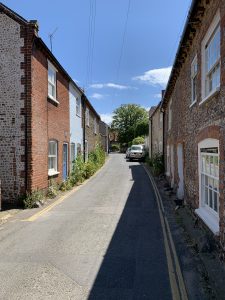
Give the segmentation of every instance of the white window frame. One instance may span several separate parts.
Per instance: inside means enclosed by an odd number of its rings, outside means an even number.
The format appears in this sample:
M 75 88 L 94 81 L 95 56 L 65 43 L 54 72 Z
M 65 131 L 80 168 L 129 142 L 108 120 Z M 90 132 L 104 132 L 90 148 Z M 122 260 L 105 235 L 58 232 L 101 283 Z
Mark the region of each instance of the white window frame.
M 216 139 L 205 139 L 198 144 L 198 161 L 199 183 L 199 208 L 195 210 L 196 214 L 199 216 L 215 235 L 219 235 L 219 179 L 219 163 L 220 165 L 219 159 L 220 155 L 219 148 L 219 141 Z M 208 205 L 207 205 L 205 197 L 205 191 L 202 190 L 205 188 L 204 176 L 207 175 L 208 178 L 212 178 L 214 180 L 218 181 L 218 192 L 217 190 L 218 198 L 218 202 L 217 206 L 218 210 L 217 212 Z M 218 160 L 218 168 L 217 172 L 218 176 L 214 176 L 210 175 L 207 171 L 203 170 L 202 165 L 202 156 L 203 156 L 207 155 L 201 151 L 206 148 L 217 148 L 218 150 L 218 154 L 211 153 L 207 153 L 208 156 L 213 157 L 217 156 Z M 211 162 L 210 164 L 210 170 L 211 168 Z M 212 190 L 211 186 L 209 189 Z M 212 195 L 214 195 L 213 192 Z M 214 171 L 215 173 L 215 168 Z M 209 197 L 208 200 L 209 202 Z
M 86 118 L 86 125 L 89 126 L 90 126 L 90 115 L 89 108 L 86 108 L 85 116 Z
M 81 105 L 80 98 L 78 97 L 76 97 L 76 114 L 79 118 L 81 115 Z
M 210 74 L 218 67 L 219 69 L 219 75 L 221 71 L 221 65 L 220 61 L 221 57 L 221 52 L 218 59 L 208 72 L 207 74 L 206 71 L 206 49 L 210 42 L 213 38 L 218 29 L 219 30 L 221 31 L 220 26 L 220 13 L 218 10 L 205 36 L 202 42 L 201 47 L 202 72 L 202 77 L 201 102 L 198 104 L 201 104 L 210 98 L 216 93 L 220 90 L 220 81 L 218 85 L 218 86 L 209 92 L 207 92 L 207 88 Z M 220 48 L 220 44 L 219 42 L 219 46 Z
M 197 99 L 197 80 L 198 66 L 197 55 L 196 55 L 193 60 L 191 64 L 191 103 L 190 107 L 191 106 L 195 103 L 196 103 Z
M 59 174 L 58 169 L 58 142 L 55 140 L 49 140 L 48 147 L 48 176 L 52 176 L 58 174 Z M 55 158 L 54 167 L 50 169 L 49 166 L 49 158 Z M 51 154 L 49 153 L 50 149 L 50 143 L 54 144 L 55 148 L 55 154 Z
M 59 103 L 56 98 L 57 98 L 57 70 L 49 60 L 48 63 L 48 97 L 52 100 L 58 104 Z M 49 73 L 50 69 L 54 74 L 54 82 L 53 82 L 49 80 Z M 49 86 L 50 84 L 53 88 L 53 92 L 54 91 L 53 95 L 51 95 L 49 90 Z

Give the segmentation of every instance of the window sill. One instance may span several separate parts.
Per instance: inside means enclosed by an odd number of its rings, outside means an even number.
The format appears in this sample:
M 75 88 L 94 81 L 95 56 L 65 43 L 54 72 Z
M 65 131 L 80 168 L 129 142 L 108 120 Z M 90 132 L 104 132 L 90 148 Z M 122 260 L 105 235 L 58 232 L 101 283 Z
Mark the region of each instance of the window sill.
M 197 102 L 197 100 L 196 100 L 192 102 L 189 107 L 190 108 L 196 104 Z
M 219 235 L 219 222 L 218 218 L 208 211 L 206 208 L 202 207 L 197 209 L 196 208 L 195 212 L 209 228 L 215 235 Z
M 48 95 L 48 99 L 53 102 L 57 104 L 59 104 L 59 101 L 58 101 L 53 97 L 50 95 Z
M 59 174 L 61 173 L 57 171 L 49 171 L 48 174 L 49 177 L 58 175 Z
M 199 104 L 200 105 L 209 100 L 215 96 L 220 92 L 220 87 L 217 87 L 217 88 L 202 100 L 201 101 Z

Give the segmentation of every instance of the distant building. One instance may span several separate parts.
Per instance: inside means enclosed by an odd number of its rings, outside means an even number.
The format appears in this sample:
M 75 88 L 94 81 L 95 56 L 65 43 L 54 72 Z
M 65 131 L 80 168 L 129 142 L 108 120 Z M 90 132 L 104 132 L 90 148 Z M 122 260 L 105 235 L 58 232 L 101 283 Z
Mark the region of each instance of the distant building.
M 105 152 L 108 153 L 109 151 L 109 127 L 105 122 L 101 121 L 100 122 L 99 126 L 100 136 L 101 144 Z
M 90 102 L 84 94 L 82 98 L 83 124 L 83 145 L 85 162 L 86 160 L 87 162 L 89 153 L 94 150 L 97 144 L 100 143 L 99 125 L 101 120 L 99 115 L 91 104 Z

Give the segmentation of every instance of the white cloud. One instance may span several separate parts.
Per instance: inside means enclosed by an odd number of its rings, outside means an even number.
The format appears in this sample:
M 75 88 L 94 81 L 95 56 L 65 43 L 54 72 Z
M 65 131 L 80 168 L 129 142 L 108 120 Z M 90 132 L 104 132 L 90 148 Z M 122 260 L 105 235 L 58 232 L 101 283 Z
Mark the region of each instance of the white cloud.
M 113 115 L 112 113 L 107 113 L 105 114 L 100 114 L 101 120 L 109 125 L 111 124 Z
M 90 85 L 91 88 L 101 89 L 104 88 L 111 88 L 120 90 L 131 89 L 138 89 L 130 86 L 122 85 L 121 85 L 113 83 L 97 83 L 95 84 Z
M 172 67 L 168 67 L 166 68 L 154 69 L 147 71 L 142 75 L 131 78 L 134 80 L 142 81 L 142 82 L 155 86 L 155 85 L 159 85 L 163 87 L 165 87 L 168 81 L 171 71 Z
M 154 94 L 154 98 L 158 98 L 161 99 L 162 95 L 161 93 L 157 93 L 159 94 Z
M 97 99 L 101 99 L 105 96 L 103 95 L 98 93 L 94 93 L 89 97 L 92 98 Z

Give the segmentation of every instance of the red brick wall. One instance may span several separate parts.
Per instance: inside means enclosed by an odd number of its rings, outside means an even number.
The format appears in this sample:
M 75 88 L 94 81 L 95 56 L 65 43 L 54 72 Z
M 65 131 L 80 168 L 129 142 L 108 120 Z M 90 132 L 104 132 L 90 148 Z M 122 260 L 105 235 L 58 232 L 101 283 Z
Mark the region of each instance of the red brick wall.
M 42 189 L 48 187 L 48 142 L 50 139 L 54 139 L 58 141 L 58 171 L 61 173 L 55 178 L 59 183 L 62 179 L 63 144 L 65 142 L 69 144 L 70 137 L 69 136 L 70 129 L 69 128 L 69 83 L 60 70 L 57 73 L 57 99 L 60 104 L 55 104 L 47 99 L 48 89 L 48 65 L 47 58 L 43 52 L 39 49 L 35 48 L 33 52 L 32 63 L 32 175 L 31 173 L 32 181 L 32 189 L 38 188 Z
M 165 136 L 164 153 L 166 159 L 166 145 L 174 145 L 174 158 L 175 180 L 175 187 L 179 181 L 177 167 L 177 147 L 178 143 L 182 143 L 184 147 L 184 179 L 185 199 L 192 207 L 197 208 L 199 205 L 199 191 L 198 158 L 198 143 L 202 140 L 208 138 L 215 138 L 219 139 L 220 149 L 220 216 L 221 233 L 223 231 L 224 223 L 223 217 L 224 213 L 224 176 L 225 172 L 224 165 L 224 159 L 225 151 L 224 144 L 225 134 L 224 130 L 225 126 L 225 107 L 224 103 L 225 95 L 225 71 L 224 67 L 225 47 L 225 37 L 224 33 L 225 27 L 225 5 L 223 1 L 216 0 L 211 2 L 207 6 L 201 23 L 198 28 L 184 63 L 183 64 L 171 95 L 172 103 L 172 128 L 168 133 L 168 121 L 169 105 L 165 110 Z M 209 27 L 218 8 L 220 8 L 221 26 L 221 80 L 220 93 L 200 105 L 201 97 L 201 43 Z M 198 64 L 197 85 L 197 102 L 190 108 L 191 100 L 191 62 L 197 53 Z

